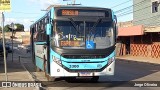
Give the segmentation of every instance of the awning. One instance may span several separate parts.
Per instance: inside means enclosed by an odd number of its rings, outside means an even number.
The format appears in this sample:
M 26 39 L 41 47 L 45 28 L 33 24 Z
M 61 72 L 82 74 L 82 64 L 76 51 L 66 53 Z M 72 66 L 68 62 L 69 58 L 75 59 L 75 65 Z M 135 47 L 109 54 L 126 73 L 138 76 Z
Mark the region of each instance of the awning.
M 136 26 L 126 27 L 118 28 L 118 36 L 130 36 L 143 35 L 144 33 L 144 27 L 141 25 Z
M 160 32 L 160 27 L 146 27 L 144 31 L 145 32 Z

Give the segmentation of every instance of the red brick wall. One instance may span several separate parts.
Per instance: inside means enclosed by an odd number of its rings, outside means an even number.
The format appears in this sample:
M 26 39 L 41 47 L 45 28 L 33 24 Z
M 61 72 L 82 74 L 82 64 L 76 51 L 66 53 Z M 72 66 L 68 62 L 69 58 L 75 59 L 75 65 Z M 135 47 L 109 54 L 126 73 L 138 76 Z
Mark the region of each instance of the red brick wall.
M 135 36 L 131 38 L 131 42 L 130 47 L 132 57 L 133 56 L 138 56 L 147 57 L 156 58 L 160 58 L 160 41 L 159 34 L 157 33 L 151 33 L 147 34 L 143 36 Z
M 151 53 L 151 57 L 154 58 L 160 58 L 160 43 L 158 44 L 159 43 L 155 43 L 151 45 L 151 50 L 152 48 Z

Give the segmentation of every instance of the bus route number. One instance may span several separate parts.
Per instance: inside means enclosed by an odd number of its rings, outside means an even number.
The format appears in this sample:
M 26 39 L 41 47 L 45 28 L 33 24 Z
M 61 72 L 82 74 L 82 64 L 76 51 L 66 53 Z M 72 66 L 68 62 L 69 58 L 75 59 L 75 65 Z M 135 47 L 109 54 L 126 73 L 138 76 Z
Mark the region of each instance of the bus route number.
M 69 65 L 69 68 L 79 68 L 79 65 Z

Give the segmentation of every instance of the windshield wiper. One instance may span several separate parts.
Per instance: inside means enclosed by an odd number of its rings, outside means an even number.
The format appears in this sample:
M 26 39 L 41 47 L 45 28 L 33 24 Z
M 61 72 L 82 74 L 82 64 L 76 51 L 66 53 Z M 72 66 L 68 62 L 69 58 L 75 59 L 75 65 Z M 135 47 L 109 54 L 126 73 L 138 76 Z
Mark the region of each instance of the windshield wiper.
M 92 28 L 90 28 L 92 29 L 88 31 L 92 31 L 102 19 L 100 17 L 94 24 Z
M 91 31 L 92 33 L 92 31 L 98 24 L 102 19 L 100 18 L 94 23 L 93 27 L 89 30 L 89 35 L 90 33 Z M 92 35 L 90 35 L 89 38 L 90 41 Z
M 72 18 L 68 18 L 71 22 L 76 31 L 80 34 L 80 32 L 77 26 Z

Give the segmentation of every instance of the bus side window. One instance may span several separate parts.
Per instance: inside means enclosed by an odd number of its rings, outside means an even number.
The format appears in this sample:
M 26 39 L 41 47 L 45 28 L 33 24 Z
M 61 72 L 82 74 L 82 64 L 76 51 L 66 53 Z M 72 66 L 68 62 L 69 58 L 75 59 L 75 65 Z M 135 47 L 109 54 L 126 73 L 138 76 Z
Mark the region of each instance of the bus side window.
M 39 34 L 39 40 L 37 41 L 40 41 L 45 42 L 47 38 L 45 31 L 41 31 Z

